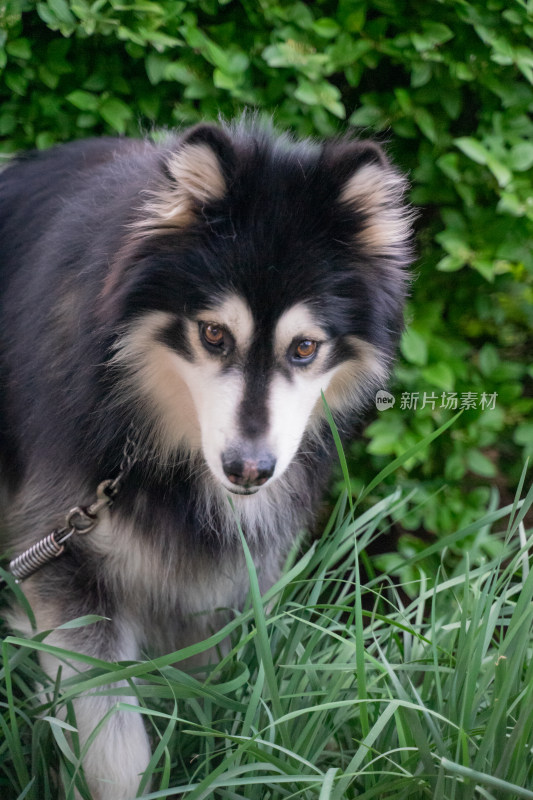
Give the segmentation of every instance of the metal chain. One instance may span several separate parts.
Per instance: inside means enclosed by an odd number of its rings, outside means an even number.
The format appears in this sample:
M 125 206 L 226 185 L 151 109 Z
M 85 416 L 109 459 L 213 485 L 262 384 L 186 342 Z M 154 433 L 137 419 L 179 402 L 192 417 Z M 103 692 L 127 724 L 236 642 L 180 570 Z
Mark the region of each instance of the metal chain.
M 70 510 L 65 518 L 65 523 L 62 528 L 56 529 L 18 556 L 10 561 L 8 569 L 15 578 L 16 583 L 20 583 L 35 573 L 42 567 L 62 554 L 65 548 L 65 542 L 75 534 L 85 535 L 94 529 L 100 520 L 101 512 L 106 508 L 111 506 L 119 491 L 122 483 L 142 454 L 134 426 L 130 424 L 127 433 L 121 461 L 117 476 L 113 479 L 105 480 L 98 485 L 96 492 L 96 500 L 88 507 L 78 506 Z M 0 578 L 0 586 L 4 584 L 4 580 Z

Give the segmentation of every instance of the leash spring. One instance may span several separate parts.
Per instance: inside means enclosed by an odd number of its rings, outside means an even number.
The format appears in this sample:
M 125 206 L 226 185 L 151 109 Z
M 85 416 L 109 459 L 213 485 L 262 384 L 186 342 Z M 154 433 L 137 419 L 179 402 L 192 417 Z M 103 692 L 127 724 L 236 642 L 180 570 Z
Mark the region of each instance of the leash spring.
M 64 545 L 56 540 L 60 531 L 55 531 L 39 541 L 10 562 L 9 566 L 9 570 L 13 575 L 18 583 L 28 577 L 55 558 L 63 553 L 64 549 Z
M 102 510 L 112 505 L 124 479 L 129 473 L 136 462 L 145 453 L 138 444 L 133 424 L 129 425 L 118 474 L 114 479 L 109 479 L 100 483 L 96 491 L 96 499 L 89 507 L 78 506 L 70 510 L 65 519 L 65 527 L 53 531 L 47 536 L 37 542 L 18 556 L 10 561 L 8 568 L 18 584 L 64 553 L 64 543 L 74 534 L 85 534 L 90 532 L 98 523 Z M 4 584 L 4 580 L 0 578 L 0 587 Z

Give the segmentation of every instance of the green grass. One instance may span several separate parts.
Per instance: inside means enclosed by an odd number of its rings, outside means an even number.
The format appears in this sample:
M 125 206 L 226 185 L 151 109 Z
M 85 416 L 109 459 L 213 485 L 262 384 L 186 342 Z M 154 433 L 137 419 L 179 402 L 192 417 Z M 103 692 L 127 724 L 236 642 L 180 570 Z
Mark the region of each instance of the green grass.
M 366 550 L 376 537 L 386 535 L 393 511 L 409 500 L 399 490 L 361 514 L 344 495 L 338 501 L 322 538 L 299 559 L 294 553 L 280 582 L 261 598 L 250 561 L 250 603 L 223 631 L 196 647 L 143 662 L 110 664 L 53 648 L 41 636 L 29 641 L 7 635 L 2 646 L 0 697 L 0 797 L 4 800 L 57 800 L 57 779 L 64 785 L 67 799 L 73 798 L 74 784 L 86 798 L 71 701 L 88 689 L 106 692 L 108 684 L 127 679 L 123 695 L 137 694 L 141 708 L 117 701 L 117 707 L 142 714 L 153 739 L 153 755 L 144 784 L 152 778 L 151 799 L 169 797 L 277 800 L 282 798 L 448 800 L 533 798 L 533 601 L 532 536 L 524 529 L 524 516 L 533 503 L 533 491 L 507 508 L 497 509 L 497 499 L 478 522 L 426 547 L 414 540 L 401 540 L 398 555 L 367 557 Z M 83 672 L 60 685 L 51 685 L 39 667 L 35 651 L 50 650 L 78 664 Z M 232 649 L 200 679 L 178 668 L 187 656 L 221 642 L 230 635 Z M 64 723 L 54 718 L 57 708 L 67 711 Z M 79 624 L 99 624 L 96 619 L 84 619 Z M 42 703 L 43 686 L 49 699 Z

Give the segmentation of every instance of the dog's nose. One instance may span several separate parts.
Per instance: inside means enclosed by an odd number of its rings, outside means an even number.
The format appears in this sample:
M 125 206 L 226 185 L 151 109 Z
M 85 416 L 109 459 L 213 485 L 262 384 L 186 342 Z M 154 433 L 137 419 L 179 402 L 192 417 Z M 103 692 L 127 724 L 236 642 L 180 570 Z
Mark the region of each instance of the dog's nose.
M 242 458 L 233 456 L 228 458 L 223 457 L 222 462 L 224 472 L 230 481 L 232 483 L 246 488 L 260 486 L 264 484 L 272 475 L 275 469 L 276 461 L 274 457 L 269 454 L 260 456 L 256 459 L 252 458 Z

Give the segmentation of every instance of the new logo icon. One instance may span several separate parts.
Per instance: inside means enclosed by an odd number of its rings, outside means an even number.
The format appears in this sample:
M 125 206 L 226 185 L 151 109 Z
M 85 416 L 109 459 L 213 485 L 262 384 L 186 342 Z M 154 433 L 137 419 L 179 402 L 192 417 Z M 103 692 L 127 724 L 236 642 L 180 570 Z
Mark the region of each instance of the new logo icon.
M 375 400 L 375 404 L 378 410 L 386 410 L 393 407 L 395 403 L 395 396 L 384 390 L 380 390 L 376 392 Z

